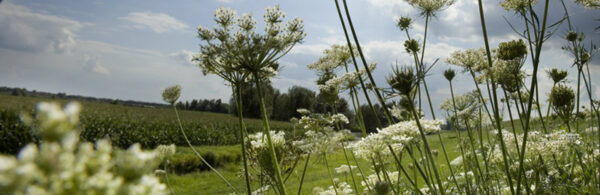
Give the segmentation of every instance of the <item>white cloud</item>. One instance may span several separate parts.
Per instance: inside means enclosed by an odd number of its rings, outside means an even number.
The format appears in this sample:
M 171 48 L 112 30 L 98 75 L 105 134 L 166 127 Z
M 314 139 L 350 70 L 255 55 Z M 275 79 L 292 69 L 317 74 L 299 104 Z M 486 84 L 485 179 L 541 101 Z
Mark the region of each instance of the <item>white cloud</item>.
M 130 12 L 127 16 L 119 18 L 133 23 L 134 23 L 136 28 L 145 29 L 149 29 L 157 33 L 162 33 L 174 31 L 181 31 L 187 29 L 189 26 L 176 19 L 175 18 L 164 13 L 155 13 L 146 11 L 148 12 Z
M 72 48 L 76 45 L 75 32 L 79 30 L 83 25 L 77 21 L 71 19 L 40 13 L 35 13 L 29 8 L 8 2 L 4 2 L 0 7 L 0 26 L 2 26 L 0 33 L 0 47 L 20 51 L 37 52 L 50 51 L 60 53 L 69 53 Z
M 329 48 L 331 46 L 327 44 L 303 44 L 301 45 L 297 45 L 288 53 L 293 54 L 301 54 L 317 56 L 323 55 L 322 54 L 324 50 Z
M 105 67 L 98 63 L 98 57 L 96 56 L 92 56 L 85 54 L 84 53 L 83 60 L 83 66 L 84 70 L 106 75 L 110 75 L 110 71 Z
M 180 64 L 185 65 L 194 65 L 194 63 L 192 61 L 193 56 L 195 53 L 191 51 L 185 49 L 177 52 L 170 53 L 169 56 Z

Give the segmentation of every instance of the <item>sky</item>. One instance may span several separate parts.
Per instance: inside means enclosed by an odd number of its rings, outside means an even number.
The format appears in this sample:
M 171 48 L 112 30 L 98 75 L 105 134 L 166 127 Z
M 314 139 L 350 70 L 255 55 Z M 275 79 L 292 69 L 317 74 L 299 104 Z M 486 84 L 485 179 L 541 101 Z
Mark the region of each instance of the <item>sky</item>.
M 265 7 L 279 5 L 287 15 L 286 20 L 295 17 L 302 18 L 308 36 L 279 61 L 282 68 L 278 77 L 272 80 L 273 86 L 283 92 L 295 85 L 317 90 L 316 80 L 317 76 L 306 67 L 323 55 L 322 51 L 334 44 L 345 44 L 344 36 L 333 1 L 315 0 L 292 1 L 262 0 L 192 0 L 162 1 L 156 0 L 134 1 L 113 0 L 109 1 L 85 0 L 77 1 L 55 0 L 3 0 L 0 6 L 0 86 L 17 87 L 33 90 L 117 99 L 162 102 L 161 93 L 164 88 L 177 84 L 182 86 L 182 100 L 201 99 L 221 99 L 228 102 L 232 89 L 221 79 L 212 75 L 203 75 L 201 70 L 191 60 L 191 56 L 199 50 L 200 39 L 196 37 L 196 27 L 200 25 L 210 27 L 215 26 L 212 13 L 220 7 L 231 7 L 239 14 L 251 12 L 261 26 Z M 414 21 L 410 36 L 423 41 L 424 19 L 419 12 L 401 0 L 349 0 L 348 5 L 359 40 L 369 63 L 378 63 L 374 76 L 378 87 L 388 87 L 384 79 L 395 65 L 412 65 L 412 58 L 406 53 L 403 44 L 407 37 L 395 25 L 395 20 L 401 16 L 411 17 Z M 453 51 L 484 46 L 476 0 L 457 0 L 454 5 L 441 11 L 430 21 L 424 62 L 429 64 L 439 60 L 426 79 L 435 106 L 450 96 L 450 89 L 441 72 L 449 68 L 460 69 L 443 62 Z M 520 31 L 524 29 L 522 20 L 512 12 L 508 12 L 499 6 L 500 0 L 487 0 L 484 6 L 491 47 L 496 47 L 501 42 L 520 38 L 510 27 L 509 23 Z M 570 67 L 573 60 L 569 54 L 561 49 L 566 43 L 563 37 L 568 32 L 566 24 L 561 24 L 544 46 L 541 58 L 541 71 L 552 68 L 569 69 L 569 85 L 575 88 L 576 70 Z M 600 23 L 594 20 L 600 18 L 598 10 L 586 9 L 570 0 L 566 0 L 567 7 L 577 31 L 586 33 L 587 43 L 600 41 L 600 31 L 593 31 Z M 470 76 L 460 73 L 454 82 L 456 95 L 475 89 Z M 600 87 L 597 79 L 600 74 L 600 58 L 595 56 L 590 67 L 595 98 L 600 96 Z M 540 99 L 546 100 L 553 82 L 540 72 Z M 549 23 L 557 22 L 562 16 L 562 5 L 553 0 L 550 6 Z M 530 74 L 532 70 L 529 59 L 525 68 Z M 442 112 L 436 107 L 436 115 L 440 116 Z M 534 8 L 541 12 L 542 6 Z

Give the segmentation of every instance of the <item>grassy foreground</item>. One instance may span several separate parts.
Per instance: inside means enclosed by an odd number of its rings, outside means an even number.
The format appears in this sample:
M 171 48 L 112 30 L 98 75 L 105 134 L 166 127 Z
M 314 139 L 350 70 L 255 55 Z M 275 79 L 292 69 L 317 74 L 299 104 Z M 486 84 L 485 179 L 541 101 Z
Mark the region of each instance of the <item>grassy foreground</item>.
M 170 182 L 176 194 L 227 194 L 232 193 L 231 189 L 212 171 L 202 171 L 179 175 L 173 174 L 169 175 Z M 301 194 L 311 194 L 314 187 L 328 188 L 331 184 L 324 162 L 321 157 L 311 156 L 303 185 Z M 241 162 L 228 164 L 218 169 L 240 192 L 245 190 L 244 181 Z M 340 149 L 327 156 L 333 176 L 333 177 L 352 185 L 352 181 L 349 175 L 336 173 L 334 169 L 346 163 L 343 151 Z M 441 135 L 448 153 L 450 161 L 457 157 L 460 154 L 457 148 L 457 137 L 456 133 L 448 131 L 443 131 Z M 296 194 L 301 176 L 305 158 L 299 161 L 297 166 L 286 183 L 286 187 L 289 194 Z M 428 135 L 428 141 L 433 149 L 439 150 L 439 154 L 437 160 L 444 175 L 449 175 L 449 170 L 446 165 L 445 157 L 443 156 L 441 146 L 437 135 Z M 214 151 L 223 150 L 240 150 L 240 145 L 234 146 L 209 146 L 197 147 L 202 151 L 209 149 Z M 361 159 L 357 159 L 362 170 L 366 176 L 373 173 L 370 162 Z M 359 175 L 354 176 L 361 192 L 364 188 L 359 182 L 363 180 Z M 411 160 L 408 155 L 404 155 L 403 160 L 404 166 L 408 165 Z M 260 187 L 258 181 L 253 181 L 252 189 L 256 189 Z M 179 147 L 178 152 L 182 150 L 189 152 L 187 148 Z M 424 181 L 419 181 L 419 185 L 424 185 Z M 352 161 L 350 165 L 356 165 Z M 358 170 L 354 170 L 356 175 Z M 392 172 L 397 170 L 388 170 Z M 160 178 L 164 181 L 164 177 Z

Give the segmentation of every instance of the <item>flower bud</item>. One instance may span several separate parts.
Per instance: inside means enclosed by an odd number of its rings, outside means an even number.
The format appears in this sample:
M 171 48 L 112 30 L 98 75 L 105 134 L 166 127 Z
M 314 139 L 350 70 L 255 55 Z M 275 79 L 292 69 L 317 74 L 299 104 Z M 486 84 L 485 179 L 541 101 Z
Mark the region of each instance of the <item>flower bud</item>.
M 180 96 L 181 91 L 181 87 L 178 85 L 174 85 L 176 86 L 172 86 L 165 89 L 162 94 L 163 98 L 164 101 L 172 105 L 177 101 Z

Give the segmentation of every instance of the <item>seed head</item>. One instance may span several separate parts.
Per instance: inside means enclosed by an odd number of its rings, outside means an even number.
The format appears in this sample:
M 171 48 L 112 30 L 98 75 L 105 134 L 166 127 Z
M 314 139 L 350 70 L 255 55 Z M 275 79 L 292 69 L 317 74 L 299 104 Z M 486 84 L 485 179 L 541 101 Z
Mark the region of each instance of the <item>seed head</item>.
M 549 78 L 550 77 L 554 82 L 554 83 L 558 83 L 564 80 L 567 76 L 567 71 L 563 70 L 560 70 L 556 68 L 554 68 L 546 72 Z
M 500 43 L 498 50 L 497 57 L 503 60 L 508 60 L 521 59 L 527 55 L 527 47 L 523 40 L 519 38 L 519 41 L 515 40 L 508 42 L 504 42 Z
M 403 95 L 409 95 L 413 88 L 416 84 L 417 80 L 417 78 L 413 71 L 413 69 L 407 66 L 406 66 L 399 69 L 397 67 L 393 69 L 393 74 L 386 78 L 386 79 L 388 83 L 393 89 L 397 90 Z
M 575 97 L 574 93 L 572 89 L 564 85 L 560 84 L 553 88 L 550 95 L 552 97 L 550 98 L 553 108 L 558 115 L 565 120 L 569 120 L 567 119 L 570 118 L 571 113 L 574 108 L 574 101 Z
M 172 105 L 177 101 L 180 96 L 181 91 L 181 87 L 178 85 L 174 85 L 176 86 L 172 86 L 165 89 L 162 94 L 163 98 L 164 101 Z
M 444 76 L 448 81 L 452 81 L 455 76 L 455 71 L 452 69 L 448 69 L 444 71 Z
M 576 32 L 572 31 L 569 31 L 565 37 L 565 39 L 571 42 L 573 42 L 577 40 L 579 36 Z
M 410 39 L 405 41 L 404 46 L 407 52 L 412 54 L 417 53 L 420 49 L 420 45 L 418 41 L 414 39 Z
M 400 30 L 404 31 L 409 29 L 412 22 L 412 19 L 409 17 L 400 17 L 397 21 L 397 25 L 400 29 Z

